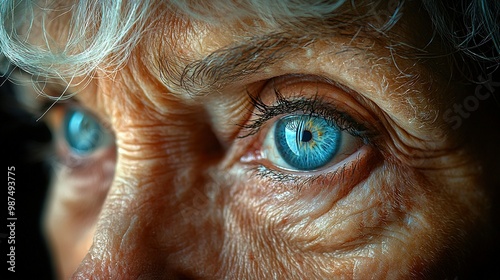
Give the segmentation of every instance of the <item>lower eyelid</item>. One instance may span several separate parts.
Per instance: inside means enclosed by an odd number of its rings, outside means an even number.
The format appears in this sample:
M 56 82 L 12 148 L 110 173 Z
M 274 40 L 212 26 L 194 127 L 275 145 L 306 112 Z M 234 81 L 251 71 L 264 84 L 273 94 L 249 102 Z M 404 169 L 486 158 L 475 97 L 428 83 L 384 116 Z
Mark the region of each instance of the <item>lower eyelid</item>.
M 295 172 L 288 172 L 278 171 L 264 164 L 251 168 L 251 173 L 262 181 L 261 187 L 271 186 L 271 192 L 292 191 L 293 193 L 298 192 L 294 199 L 303 199 L 306 197 L 313 199 L 314 195 L 324 194 L 325 190 L 334 197 L 329 199 L 336 201 L 349 194 L 352 189 L 364 181 L 371 173 L 374 169 L 382 163 L 381 157 L 373 146 L 365 145 L 353 154 L 349 156 L 342 161 L 321 172 L 309 173 L 306 175 Z
M 80 168 L 83 170 L 92 165 L 96 164 L 102 156 L 111 153 L 115 153 L 114 140 L 113 133 L 108 129 L 108 125 L 104 124 L 91 113 L 90 113 L 76 102 L 72 102 L 67 104 L 57 104 L 51 108 L 45 116 L 45 120 L 52 133 L 53 150 L 53 156 L 55 156 L 54 164 L 60 164 L 75 171 Z M 97 120 L 103 129 L 103 139 L 102 146 L 97 149 L 89 155 L 80 155 L 71 150 L 64 136 L 65 115 L 70 108 L 75 108 L 84 112 Z
M 321 169 L 312 171 L 297 171 L 280 168 L 275 166 L 267 160 L 260 160 L 259 164 L 269 169 L 277 169 L 281 172 L 291 175 L 296 178 L 299 176 L 316 176 L 324 174 L 330 174 L 338 172 L 343 167 L 349 166 L 351 164 L 355 164 L 365 157 L 371 156 L 373 153 L 374 147 L 366 145 L 360 147 L 354 152 L 350 154 L 346 154 L 340 159 L 335 163 Z
M 78 166 L 72 166 L 71 161 L 63 162 L 63 165 L 55 169 L 56 173 L 54 183 L 54 187 L 57 189 L 58 199 L 66 208 L 66 212 L 69 216 L 74 215 L 75 222 L 81 219 L 92 219 L 96 218 L 111 186 L 114 178 L 116 161 L 116 151 L 113 149 L 108 149 L 100 152 L 93 156 L 91 160 L 85 158 L 85 162 Z

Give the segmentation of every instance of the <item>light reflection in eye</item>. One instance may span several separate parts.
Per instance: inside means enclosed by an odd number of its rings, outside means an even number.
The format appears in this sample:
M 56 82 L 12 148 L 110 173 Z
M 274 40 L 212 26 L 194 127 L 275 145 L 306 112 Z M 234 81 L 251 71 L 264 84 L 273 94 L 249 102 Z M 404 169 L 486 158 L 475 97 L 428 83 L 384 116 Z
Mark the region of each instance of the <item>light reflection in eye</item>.
M 290 115 L 282 118 L 277 121 L 274 128 L 274 141 L 279 154 L 285 163 L 291 167 L 296 169 L 305 171 L 318 169 L 329 163 L 338 151 L 341 141 L 342 134 L 340 130 L 327 122 L 324 118 L 305 115 Z
M 264 140 L 262 152 L 265 158 L 278 167 L 293 171 L 312 171 L 321 169 L 326 167 L 341 156 L 346 156 L 355 151 L 358 146 L 359 139 L 342 130 L 323 117 L 300 114 L 283 116 L 275 122 L 267 133 Z
M 72 108 L 68 108 L 65 114 L 63 124 L 63 134 L 65 140 L 72 152 L 82 156 L 89 155 L 100 148 L 106 146 L 111 142 L 111 138 L 109 134 L 99 123 L 94 117 L 80 109 Z

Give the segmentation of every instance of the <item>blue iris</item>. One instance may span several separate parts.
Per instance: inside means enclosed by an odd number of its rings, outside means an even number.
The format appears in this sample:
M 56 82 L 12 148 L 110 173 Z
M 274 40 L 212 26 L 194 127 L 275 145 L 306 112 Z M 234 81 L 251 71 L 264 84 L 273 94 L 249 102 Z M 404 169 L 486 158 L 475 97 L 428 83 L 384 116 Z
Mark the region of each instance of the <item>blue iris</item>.
M 329 163 L 337 153 L 340 146 L 342 132 L 337 127 L 333 126 L 324 118 L 307 115 L 296 115 L 292 116 L 287 116 L 277 121 L 275 129 L 275 144 L 283 160 L 292 167 L 304 171 L 308 171 L 318 169 Z
M 81 155 L 86 155 L 93 152 L 102 145 L 106 133 L 96 119 L 81 110 L 71 108 L 67 110 L 64 121 L 64 136 L 68 145 L 72 150 L 72 151 Z

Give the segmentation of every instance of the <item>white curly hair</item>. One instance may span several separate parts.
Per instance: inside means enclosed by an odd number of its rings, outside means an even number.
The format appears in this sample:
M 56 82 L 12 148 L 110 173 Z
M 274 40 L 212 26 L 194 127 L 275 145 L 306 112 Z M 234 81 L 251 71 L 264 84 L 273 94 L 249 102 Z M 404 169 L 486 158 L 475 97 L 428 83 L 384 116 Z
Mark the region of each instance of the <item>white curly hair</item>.
M 95 70 L 112 71 L 118 68 L 126 62 L 131 52 L 140 40 L 143 33 L 152 22 L 148 20 L 160 5 L 164 5 L 168 11 L 194 19 L 214 22 L 227 20 L 242 19 L 246 17 L 260 18 L 271 24 L 283 24 L 298 18 L 321 18 L 330 16 L 345 0 L 279 0 L 200 1 L 178 0 L 163 1 L 147 0 L 115 0 L 111 1 L 99 0 L 77 1 L 67 5 L 70 1 L 43 0 L 2 0 L 0 7 L 0 72 L 8 75 L 9 69 L 18 68 L 36 77 L 49 78 L 67 78 L 91 75 Z M 479 60 L 500 64 L 500 25 L 497 21 L 500 15 L 500 1 L 476 0 L 462 0 L 451 3 L 431 0 L 422 0 L 422 4 L 432 20 L 436 31 L 452 49 Z M 56 31 L 64 30 L 64 34 L 50 34 L 48 25 L 55 24 L 54 17 L 69 17 L 68 26 L 60 27 Z M 387 19 L 385 26 L 389 28 L 399 19 L 398 8 Z M 403 6 L 404 0 L 389 0 L 397 3 L 398 7 Z M 221 14 L 226 15 L 224 19 L 219 18 Z M 454 5 L 452 10 L 447 5 Z M 100 69 L 104 64 L 107 69 Z

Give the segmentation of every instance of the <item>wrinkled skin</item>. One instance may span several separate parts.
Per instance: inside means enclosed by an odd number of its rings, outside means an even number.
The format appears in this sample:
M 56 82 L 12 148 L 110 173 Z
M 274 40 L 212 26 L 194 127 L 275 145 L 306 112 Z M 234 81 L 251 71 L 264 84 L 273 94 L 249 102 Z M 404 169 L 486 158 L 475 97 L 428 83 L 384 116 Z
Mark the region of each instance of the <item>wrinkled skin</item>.
M 64 163 L 56 169 L 45 217 L 45 227 L 60 277 L 111 279 L 199 278 L 218 279 L 355 279 L 384 278 L 395 279 L 455 276 L 465 255 L 479 260 L 484 245 L 493 247 L 488 238 L 495 189 L 500 183 L 497 160 L 499 135 L 489 130 L 500 120 L 487 99 L 456 129 L 442 117 L 444 112 L 474 92 L 475 88 L 448 82 L 450 70 L 446 59 L 417 60 L 411 57 L 391 56 L 388 39 L 371 32 L 353 38 L 356 28 L 314 42 L 302 48 L 296 48 L 244 78 L 218 83 L 212 88 L 200 81 L 188 95 L 179 85 L 178 74 L 189 62 L 200 59 L 215 51 L 244 43 L 244 38 L 279 31 L 264 24 L 258 29 L 234 24 L 223 28 L 201 22 L 187 22 L 170 15 L 160 19 L 132 53 L 128 63 L 111 77 L 100 71 L 85 88 L 74 87 L 80 92 L 73 98 L 84 108 L 97 117 L 114 136 L 115 144 L 104 147 L 84 158 L 76 160 L 70 154 L 59 132 L 65 105 L 52 109 L 46 118 L 56 134 L 57 152 Z M 313 174 L 290 174 L 272 164 L 269 159 L 259 157 L 265 135 L 274 120 L 269 120 L 256 134 L 240 138 L 249 133 L 241 126 L 251 122 L 255 111 L 248 95 L 260 96 L 265 104 L 276 103 L 273 87 L 277 87 L 285 98 L 318 96 L 340 108 L 374 133 L 369 143 L 353 137 L 353 148 L 335 163 Z M 390 32 L 401 35 L 395 40 L 422 47 L 429 41 L 431 31 L 419 13 L 406 14 Z M 440 52 L 437 39 L 428 48 Z M 169 65 L 172 69 L 161 72 L 158 65 Z M 259 172 L 263 166 L 272 172 Z

